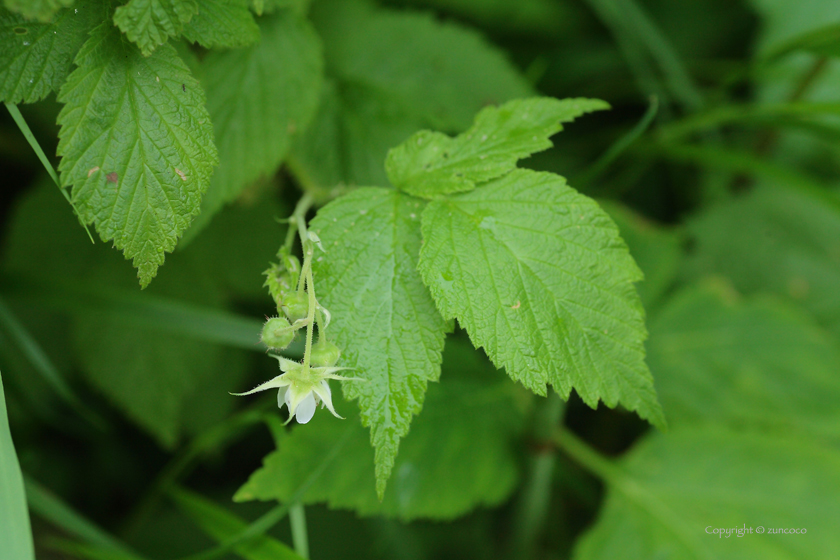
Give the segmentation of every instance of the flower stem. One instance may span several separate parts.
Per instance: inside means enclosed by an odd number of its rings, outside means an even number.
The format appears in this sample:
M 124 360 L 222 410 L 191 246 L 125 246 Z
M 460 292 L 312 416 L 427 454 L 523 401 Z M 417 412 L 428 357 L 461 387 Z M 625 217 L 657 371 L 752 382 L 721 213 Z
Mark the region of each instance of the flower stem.
M 292 535 L 293 545 L 297 554 L 303 558 L 308 559 L 309 555 L 308 538 L 305 513 L 304 505 L 300 501 L 289 508 L 289 513 Z
M 298 289 L 299 293 L 305 284 L 309 301 L 307 320 L 307 329 L 303 363 L 305 369 L 309 367 L 315 322 L 315 314 L 317 306 L 317 300 L 315 296 L 314 283 L 312 271 L 312 259 L 314 252 L 314 245 L 308 234 L 305 218 L 306 213 L 313 203 L 313 198 L 311 194 L 305 193 L 298 203 L 292 217 L 300 238 L 304 257 Z

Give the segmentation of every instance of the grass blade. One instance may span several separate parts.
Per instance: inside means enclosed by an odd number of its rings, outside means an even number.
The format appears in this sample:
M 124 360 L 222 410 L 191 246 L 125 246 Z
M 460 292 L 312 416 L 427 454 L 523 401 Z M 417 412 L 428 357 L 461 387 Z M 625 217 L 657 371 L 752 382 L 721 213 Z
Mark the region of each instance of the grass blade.
M 9 554 L 8 558 L 13 558 L 23 560 L 34 560 L 34 548 L 22 475 L 11 436 L 7 415 L 2 379 L 0 375 L 0 521 L 0 543 L 2 543 L 3 554 Z
M 596 179 L 628 148 L 643 134 L 647 131 L 657 114 L 659 106 L 658 98 L 655 96 L 651 96 L 649 106 L 645 113 L 637 124 L 629 131 L 620 138 L 605 151 L 594 164 L 574 178 L 572 182 L 577 188 L 590 184 Z
M 24 480 L 29 505 L 32 512 L 61 529 L 70 535 L 96 547 L 112 553 L 112 558 L 121 558 L 127 560 L 141 560 L 142 558 L 127 546 L 88 520 L 68 506 L 57 497 L 27 476 Z
M 170 496 L 181 511 L 196 523 L 204 532 L 217 541 L 222 542 L 233 537 L 247 528 L 247 523 L 211 501 L 195 493 L 180 488 L 171 490 Z M 237 545 L 232 549 L 236 554 L 247 560 L 302 560 L 302 557 L 289 547 L 276 539 L 263 535 Z
M 101 417 L 91 410 L 75 395 L 47 355 L 38 343 L 23 326 L 0 297 L 0 326 L 4 327 L 12 341 L 28 360 L 35 370 L 58 395 L 80 415 L 96 427 L 104 431 L 108 429 L 108 425 Z
M 13 119 L 36 154 L 44 167 L 65 198 L 71 206 L 78 217 L 78 213 L 66 189 L 62 188 L 55 170 L 23 117 L 16 105 L 8 102 L 4 102 Z M 86 224 L 79 218 L 79 222 L 85 230 L 92 243 L 95 242 L 93 237 Z

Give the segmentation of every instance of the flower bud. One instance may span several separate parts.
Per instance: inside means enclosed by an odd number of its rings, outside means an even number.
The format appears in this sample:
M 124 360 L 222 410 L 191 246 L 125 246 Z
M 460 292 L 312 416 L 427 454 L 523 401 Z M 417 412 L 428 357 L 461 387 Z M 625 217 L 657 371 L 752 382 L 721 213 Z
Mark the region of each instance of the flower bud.
M 309 310 L 308 294 L 301 292 L 294 292 L 286 296 L 282 303 L 282 310 L 292 323 L 299 320 L 307 318 Z
M 333 367 L 337 362 L 341 353 L 339 348 L 333 343 L 326 341 L 323 342 L 319 340 L 319 342 L 312 347 L 310 358 L 310 362 L 313 367 Z
M 291 326 L 288 320 L 282 317 L 275 317 L 268 320 L 264 326 L 261 335 L 261 341 L 268 347 L 272 349 L 279 350 L 285 349 L 292 341 L 295 335 L 295 331 Z

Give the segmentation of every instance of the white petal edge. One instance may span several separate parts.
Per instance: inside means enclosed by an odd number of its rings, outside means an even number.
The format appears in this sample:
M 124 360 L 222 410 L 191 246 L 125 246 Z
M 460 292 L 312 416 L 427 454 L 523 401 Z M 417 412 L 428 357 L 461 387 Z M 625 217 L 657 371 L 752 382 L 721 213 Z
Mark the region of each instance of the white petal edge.
M 309 422 L 314 415 L 317 406 L 313 394 L 309 392 L 299 404 L 295 411 L 295 417 L 298 423 L 305 424 Z

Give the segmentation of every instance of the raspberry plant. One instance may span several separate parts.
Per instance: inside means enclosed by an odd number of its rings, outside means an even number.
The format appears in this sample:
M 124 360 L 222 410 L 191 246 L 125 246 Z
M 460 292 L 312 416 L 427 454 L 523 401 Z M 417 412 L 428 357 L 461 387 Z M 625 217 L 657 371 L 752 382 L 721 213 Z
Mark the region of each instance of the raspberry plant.
M 4 0 L 0 13 L 0 97 L 12 119 L 0 120 L 0 158 L 10 186 L 0 205 L 5 215 L 0 281 L 0 555 L 22 560 L 50 554 L 90 559 L 359 557 L 478 558 L 832 558 L 840 556 L 830 521 L 838 518 L 840 311 L 835 293 L 840 279 L 836 100 L 839 10 L 821 0 L 690 4 L 622 1 L 256 0 Z M 290 536 L 271 530 L 288 516 Z

